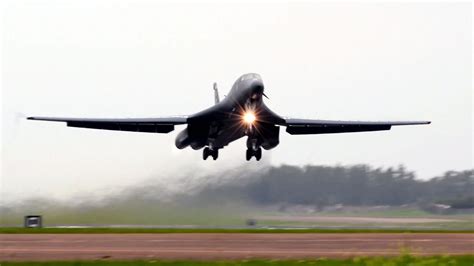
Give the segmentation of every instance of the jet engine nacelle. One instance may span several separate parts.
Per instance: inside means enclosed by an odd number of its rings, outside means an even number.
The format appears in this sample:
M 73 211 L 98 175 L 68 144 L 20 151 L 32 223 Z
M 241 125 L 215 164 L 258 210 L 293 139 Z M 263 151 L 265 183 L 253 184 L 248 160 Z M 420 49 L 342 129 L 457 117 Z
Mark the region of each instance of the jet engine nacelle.
M 205 139 L 193 137 L 191 137 L 189 133 L 188 128 L 185 129 L 179 133 L 175 140 L 175 144 L 178 149 L 183 149 L 189 146 L 191 146 L 192 149 L 197 150 L 201 149 L 202 148 L 206 145 L 206 143 Z
M 192 141 L 190 137 L 189 136 L 187 128 L 183 130 L 177 135 L 177 136 L 175 140 L 175 144 L 178 149 L 183 149 L 190 145 Z
M 192 141 L 190 145 L 193 150 L 198 150 L 202 148 L 206 145 L 206 142 L 204 141 Z
M 281 129 L 277 126 L 273 126 L 265 129 L 265 137 L 261 145 L 266 151 L 275 147 L 279 144 L 279 129 Z

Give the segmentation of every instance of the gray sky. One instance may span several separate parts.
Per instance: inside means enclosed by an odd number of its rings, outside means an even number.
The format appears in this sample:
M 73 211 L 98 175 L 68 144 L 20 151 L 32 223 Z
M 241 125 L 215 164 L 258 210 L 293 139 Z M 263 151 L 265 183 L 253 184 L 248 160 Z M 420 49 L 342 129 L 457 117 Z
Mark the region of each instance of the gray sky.
M 250 72 L 261 73 L 269 98 L 268 105 L 280 115 L 301 118 L 356 120 L 433 120 L 431 126 L 397 127 L 387 132 L 306 136 L 291 136 L 282 130 L 280 146 L 271 151 L 265 151 L 263 164 L 351 164 L 366 163 L 376 166 L 393 166 L 404 164 L 421 178 L 429 178 L 451 169 L 458 170 L 472 168 L 472 18 L 471 3 L 332 4 L 328 3 L 290 4 L 283 3 L 239 4 L 168 4 L 151 1 L 9 1 L 4 5 L 2 49 L 2 194 L 5 199 L 25 198 L 32 195 L 64 198 L 85 193 L 103 193 L 154 178 L 173 184 L 176 172 L 217 172 L 249 164 L 245 160 L 245 142 L 241 139 L 222 150 L 218 162 L 201 160 L 201 151 L 176 150 L 173 139 L 182 127 L 167 135 L 129 133 L 67 128 L 64 124 L 25 121 L 21 115 L 97 117 L 145 117 L 192 114 L 213 104 L 212 83 L 217 81 L 223 96 L 239 75 Z

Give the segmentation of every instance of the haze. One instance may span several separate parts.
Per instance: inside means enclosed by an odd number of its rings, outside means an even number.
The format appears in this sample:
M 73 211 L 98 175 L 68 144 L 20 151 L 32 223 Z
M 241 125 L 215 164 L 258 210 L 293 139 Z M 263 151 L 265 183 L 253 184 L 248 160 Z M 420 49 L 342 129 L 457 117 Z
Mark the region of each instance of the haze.
M 58 2 L 8 1 L 3 12 L 2 65 L 2 196 L 5 201 L 35 196 L 64 198 L 93 193 L 100 195 L 150 179 L 178 189 L 202 182 L 206 173 L 221 173 L 241 167 L 245 169 L 284 164 L 350 165 L 364 163 L 376 166 L 395 166 L 401 164 L 416 172 L 419 178 L 429 178 L 450 170 L 472 169 L 472 19 L 470 3 L 331 4 L 314 3 L 168 4 L 151 1 L 70 1 Z M 222 150 L 218 161 L 202 161 L 200 152 L 175 149 L 174 138 L 181 127 L 169 134 L 141 134 L 68 128 L 63 123 L 42 123 L 24 120 L 24 115 L 96 117 L 147 117 L 191 114 L 213 104 L 212 83 L 217 81 L 221 95 L 225 95 L 237 77 L 248 72 L 259 73 L 264 80 L 269 107 L 282 116 L 319 119 L 360 120 L 431 120 L 433 125 L 397 128 L 384 132 L 306 136 L 291 136 L 282 131 L 279 147 L 265 153 L 261 162 L 245 162 L 245 140 L 234 143 Z

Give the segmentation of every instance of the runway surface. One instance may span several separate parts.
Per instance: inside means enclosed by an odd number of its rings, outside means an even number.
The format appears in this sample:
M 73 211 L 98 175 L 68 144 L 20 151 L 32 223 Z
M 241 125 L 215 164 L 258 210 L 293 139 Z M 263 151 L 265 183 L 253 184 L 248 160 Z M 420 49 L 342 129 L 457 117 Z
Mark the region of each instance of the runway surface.
M 450 233 L 391 233 L 387 234 L 369 233 L 329 233 L 325 234 L 285 233 L 277 234 L 263 233 L 259 234 L 221 233 L 174 233 L 170 234 L 0 234 L 0 261 L 27 260 L 55 260 L 126 259 L 238 259 L 259 258 L 278 258 L 282 259 L 332 257 L 376 256 L 399 255 L 402 250 L 408 250 L 412 255 L 465 254 L 474 254 L 474 234 Z

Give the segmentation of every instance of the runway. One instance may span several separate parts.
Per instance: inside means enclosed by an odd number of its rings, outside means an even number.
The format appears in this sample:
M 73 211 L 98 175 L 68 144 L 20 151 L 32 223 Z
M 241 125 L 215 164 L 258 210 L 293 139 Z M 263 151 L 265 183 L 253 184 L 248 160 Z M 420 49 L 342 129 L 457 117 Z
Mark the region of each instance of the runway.
M 372 233 L 325 233 L 321 234 L 291 233 L 262 233 L 258 234 L 244 233 L 172 233 L 168 234 L 0 234 L 0 261 L 72 260 L 121 259 L 198 259 L 206 260 L 223 259 L 277 258 L 282 259 L 367 256 L 382 256 L 399 255 L 402 250 L 408 250 L 412 255 L 474 254 L 474 234 L 452 233 L 390 233 L 386 234 Z

